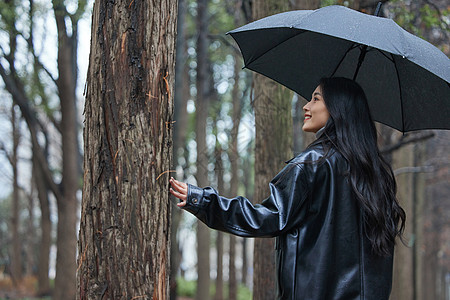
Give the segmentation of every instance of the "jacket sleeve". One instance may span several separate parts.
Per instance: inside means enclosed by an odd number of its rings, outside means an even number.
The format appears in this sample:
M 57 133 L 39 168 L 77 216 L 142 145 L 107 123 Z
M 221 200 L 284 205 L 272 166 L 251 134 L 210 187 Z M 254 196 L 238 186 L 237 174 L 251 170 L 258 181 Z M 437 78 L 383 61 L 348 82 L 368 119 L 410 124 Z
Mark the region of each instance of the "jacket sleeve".
M 222 197 L 212 187 L 200 188 L 192 185 L 188 185 L 187 205 L 183 208 L 190 212 L 211 228 L 246 237 L 273 237 L 281 234 L 300 224 L 307 214 L 308 209 L 306 207 L 309 191 L 309 186 L 307 177 L 307 173 L 304 169 L 304 165 L 300 165 L 289 163 L 269 184 L 270 192 L 270 196 L 264 200 L 261 204 L 253 204 L 247 199 L 243 197 L 228 198 Z

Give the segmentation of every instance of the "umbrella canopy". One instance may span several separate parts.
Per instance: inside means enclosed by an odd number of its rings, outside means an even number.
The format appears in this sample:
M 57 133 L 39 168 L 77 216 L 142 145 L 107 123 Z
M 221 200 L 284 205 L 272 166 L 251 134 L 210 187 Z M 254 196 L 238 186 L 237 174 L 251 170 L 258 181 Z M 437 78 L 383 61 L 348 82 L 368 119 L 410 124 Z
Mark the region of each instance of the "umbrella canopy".
M 369 15 L 341 6 L 330 6 L 315 10 L 304 10 L 281 13 L 261 19 L 229 32 L 238 44 L 244 58 L 245 68 L 258 72 L 282 84 L 309 100 L 321 77 L 345 77 L 356 80 L 366 92 L 373 119 L 403 132 L 424 129 L 450 129 L 450 59 L 438 49 L 429 43 L 407 32 L 390 19 Z

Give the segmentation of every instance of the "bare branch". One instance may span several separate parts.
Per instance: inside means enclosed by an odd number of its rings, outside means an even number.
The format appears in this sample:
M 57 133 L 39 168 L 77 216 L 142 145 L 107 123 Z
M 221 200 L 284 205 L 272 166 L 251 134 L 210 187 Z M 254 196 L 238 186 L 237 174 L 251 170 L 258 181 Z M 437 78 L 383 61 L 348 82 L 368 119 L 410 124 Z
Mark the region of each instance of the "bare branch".
M 56 86 L 57 80 L 53 76 L 43 64 L 39 59 L 40 58 L 36 55 L 34 47 L 31 36 L 30 38 L 26 39 L 24 38 L 28 45 L 30 53 L 32 54 L 35 64 L 46 73 L 49 77 L 54 83 Z
M 2 141 L 0 144 L 0 151 L 3 151 L 5 155 L 5 156 L 11 165 L 13 164 L 11 156 L 6 149 L 6 148 L 3 143 Z
M 36 125 L 40 124 L 39 123 L 36 117 L 36 114 L 33 110 L 29 105 L 29 102 L 22 87 L 16 85 L 19 83 L 13 79 L 11 73 L 9 76 L 1 63 L 0 64 L 0 75 L 5 83 L 5 87 L 11 95 L 14 102 L 18 105 L 27 124 L 29 129 L 33 147 L 33 151 L 36 153 L 39 164 L 44 174 L 45 179 L 55 196 L 58 200 L 62 198 L 61 192 L 58 186 L 55 182 L 44 155 L 42 148 L 39 143 L 37 137 Z
M 397 143 L 390 145 L 387 146 L 381 149 L 380 148 L 380 153 L 383 154 L 388 154 L 408 144 L 426 140 L 431 138 L 435 136 L 435 135 L 432 131 L 431 133 L 427 132 L 429 133 L 418 134 L 413 136 L 407 136 L 404 138 L 402 137 Z
M 429 0 L 425 0 L 423 1 L 433 7 L 437 14 L 443 28 L 441 29 L 444 29 L 448 31 L 450 28 L 450 26 L 445 22 L 440 10 L 438 6 L 434 3 Z M 445 30 L 444 33 L 446 33 Z
M 395 176 L 406 173 L 429 173 L 434 171 L 436 169 L 432 166 L 420 166 L 416 167 L 405 167 L 399 168 L 393 171 Z

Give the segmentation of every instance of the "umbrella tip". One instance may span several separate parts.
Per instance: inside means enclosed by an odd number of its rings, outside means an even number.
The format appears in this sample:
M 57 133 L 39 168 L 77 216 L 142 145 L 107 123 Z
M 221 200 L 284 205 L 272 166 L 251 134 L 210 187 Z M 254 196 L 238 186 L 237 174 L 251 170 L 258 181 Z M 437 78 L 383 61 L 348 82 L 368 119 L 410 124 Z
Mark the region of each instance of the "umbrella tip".
M 381 1 L 377 3 L 377 5 L 374 15 L 378 17 L 380 13 L 381 9 L 382 3 Z

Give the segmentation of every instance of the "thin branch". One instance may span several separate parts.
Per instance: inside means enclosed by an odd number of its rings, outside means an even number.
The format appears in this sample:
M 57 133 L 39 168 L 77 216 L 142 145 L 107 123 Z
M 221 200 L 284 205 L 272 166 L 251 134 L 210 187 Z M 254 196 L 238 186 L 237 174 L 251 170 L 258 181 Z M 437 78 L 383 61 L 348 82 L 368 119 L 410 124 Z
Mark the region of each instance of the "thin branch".
M 13 79 L 11 73 L 9 76 L 1 63 L 0 64 L 0 75 L 4 82 L 6 89 L 10 93 L 12 97 L 14 102 L 18 105 L 27 124 L 29 129 L 33 147 L 33 151 L 37 154 L 37 158 L 40 166 L 44 174 L 45 179 L 58 201 L 62 199 L 62 195 L 58 185 L 56 184 L 54 180 L 41 146 L 38 141 L 37 136 L 36 126 L 39 122 L 35 116 L 36 115 L 33 109 L 29 106 L 29 102 L 25 95 L 24 89 L 16 85 L 17 82 Z
M 434 171 L 436 169 L 432 166 L 420 166 L 416 167 L 405 167 L 399 168 L 393 171 L 395 176 L 406 173 L 429 173 Z
M 411 137 L 407 136 L 406 137 L 401 139 L 396 143 L 392 145 L 389 145 L 381 149 L 380 148 L 380 153 L 383 154 L 388 154 L 408 144 L 426 140 L 431 138 L 435 136 L 435 135 L 432 131 L 431 133 L 417 134 L 419 135 L 409 136 Z
M 445 27 L 441 29 L 443 29 L 448 31 L 450 28 L 449 24 L 446 23 L 448 22 L 445 22 L 443 17 L 442 16 L 441 12 L 438 6 L 434 3 L 429 0 L 425 0 L 423 1 L 433 7 L 437 14 L 439 19 L 441 22 L 442 27 Z M 445 34 L 445 31 L 444 32 Z
M 6 148 L 3 143 L 2 141 L 0 144 L 0 151 L 3 151 L 5 155 L 5 156 L 11 165 L 13 164 L 13 162 L 11 156 L 6 149 Z
M 45 72 L 54 83 L 56 86 L 57 82 L 57 79 L 54 78 L 52 74 L 48 70 L 39 59 L 35 52 L 33 43 L 31 38 L 26 39 L 22 36 L 27 43 L 29 47 L 30 52 L 32 55 L 34 59 L 36 65 Z

